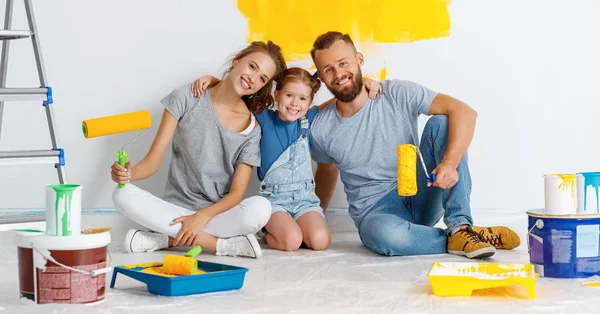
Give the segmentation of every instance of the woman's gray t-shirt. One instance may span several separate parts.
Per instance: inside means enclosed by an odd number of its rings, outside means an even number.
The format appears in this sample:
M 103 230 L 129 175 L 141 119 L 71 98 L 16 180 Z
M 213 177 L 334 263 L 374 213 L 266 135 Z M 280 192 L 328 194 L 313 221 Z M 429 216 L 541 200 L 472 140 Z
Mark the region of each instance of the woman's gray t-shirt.
M 179 121 L 172 142 L 172 154 L 165 192 L 164 200 L 190 210 L 195 211 L 205 208 L 215 203 L 228 193 L 231 185 L 235 168 L 237 163 L 244 163 L 257 168 L 260 164 L 260 154 L 259 147 L 261 136 L 261 129 L 258 125 L 246 135 L 225 129 L 218 118 L 214 109 L 210 93 L 208 89 L 199 97 L 195 97 L 191 90 L 191 83 L 175 90 L 161 100 L 163 106 Z

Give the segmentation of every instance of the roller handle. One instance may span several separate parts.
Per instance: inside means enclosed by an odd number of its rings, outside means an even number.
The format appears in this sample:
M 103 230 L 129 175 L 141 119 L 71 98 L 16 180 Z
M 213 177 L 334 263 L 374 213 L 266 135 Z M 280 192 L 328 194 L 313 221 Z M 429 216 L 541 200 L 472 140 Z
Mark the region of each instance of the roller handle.
M 430 183 L 434 182 L 436 180 L 436 176 L 435 173 L 431 173 L 428 177 L 427 175 L 426 181 Z
M 120 149 L 117 153 L 119 165 L 123 166 L 121 167 L 126 167 L 127 159 L 128 155 L 125 151 L 121 150 Z M 122 188 L 126 185 L 124 184 L 118 184 L 119 189 L 120 188 Z

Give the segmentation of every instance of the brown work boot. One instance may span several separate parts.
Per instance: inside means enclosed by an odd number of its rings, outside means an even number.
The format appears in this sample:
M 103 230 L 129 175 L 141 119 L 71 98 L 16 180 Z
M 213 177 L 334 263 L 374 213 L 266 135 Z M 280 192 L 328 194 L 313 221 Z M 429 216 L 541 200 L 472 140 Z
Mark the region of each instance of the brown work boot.
M 453 235 L 448 237 L 447 247 L 448 253 L 464 256 L 468 258 L 483 258 L 493 256 L 496 251 L 495 247 L 490 244 L 483 242 L 481 237 L 469 226 L 464 226 Z
M 488 243 L 492 245 L 498 249 L 514 249 L 520 245 L 520 239 L 518 235 L 513 231 L 509 228 L 500 226 L 488 227 L 475 227 L 475 225 L 472 229 L 479 234 L 483 242 Z

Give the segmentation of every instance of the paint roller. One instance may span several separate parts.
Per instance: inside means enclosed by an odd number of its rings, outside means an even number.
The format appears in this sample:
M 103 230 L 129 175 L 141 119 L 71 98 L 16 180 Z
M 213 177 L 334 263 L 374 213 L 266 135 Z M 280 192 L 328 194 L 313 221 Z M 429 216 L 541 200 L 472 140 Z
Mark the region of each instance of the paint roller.
M 416 195 L 418 189 L 416 176 L 417 154 L 418 154 L 425 173 L 427 182 L 433 182 L 437 179 L 435 173 L 427 174 L 429 173 L 426 167 L 420 150 L 413 144 L 402 144 L 397 147 L 398 163 L 398 194 L 401 196 L 412 196 Z
M 117 153 L 118 161 L 122 168 L 126 166 L 128 154 L 124 151 L 127 147 L 150 129 L 152 122 L 151 116 L 149 110 L 143 110 L 139 111 L 97 118 L 90 119 L 82 121 L 82 130 L 85 138 L 91 138 L 116 134 L 146 129 L 144 131 L 128 143 L 120 150 Z M 126 184 L 119 184 L 118 186 L 121 188 Z
M 204 272 L 199 271 L 197 266 L 198 262 L 194 257 L 203 251 L 200 246 L 195 246 L 188 252 L 184 256 L 180 256 L 176 255 L 166 254 L 165 257 L 162 268 L 163 274 L 176 275 L 190 275 L 202 273 Z

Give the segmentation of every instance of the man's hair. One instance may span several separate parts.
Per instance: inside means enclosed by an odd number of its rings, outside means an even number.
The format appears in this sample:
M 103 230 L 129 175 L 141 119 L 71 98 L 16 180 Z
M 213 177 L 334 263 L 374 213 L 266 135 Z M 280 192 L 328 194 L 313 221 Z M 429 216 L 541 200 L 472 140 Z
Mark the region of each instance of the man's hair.
M 316 51 L 330 48 L 336 41 L 341 40 L 343 41 L 352 47 L 355 53 L 357 51 L 355 46 L 349 34 L 344 34 L 340 32 L 334 31 L 330 31 L 323 34 L 318 37 L 314 42 L 313 47 L 311 51 L 311 56 L 314 63 L 315 61 L 315 57 Z

